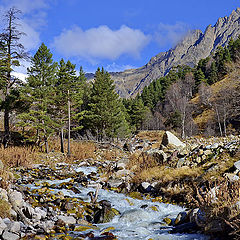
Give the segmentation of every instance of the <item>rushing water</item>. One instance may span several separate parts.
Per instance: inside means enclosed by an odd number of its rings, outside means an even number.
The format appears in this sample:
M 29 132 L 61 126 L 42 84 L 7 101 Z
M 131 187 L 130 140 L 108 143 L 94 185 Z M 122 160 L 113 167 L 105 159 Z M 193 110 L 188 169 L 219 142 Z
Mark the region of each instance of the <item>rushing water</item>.
M 119 216 L 115 216 L 111 222 L 100 224 L 96 224 L 100 230 L 95 230 L 91 229 L 86 231 L 86 233 L 92 230 L 97 237 L 100 233 L 100 232 L 107 228 L 111 227 L 115 228 L 111 232 L 119 238 L 117 239 L 128 240 L 139 240 L 143 239 L 166 240 L 191 240 L 195 239 L 200 240 L 210 239 L 208 237 L 200 234 L 170 234 L 171 227 L 166 226 L 163 221 L 164 217 L 175 218 L 179 213 L 185 209 L 176 205 L 155 202 L 146 199 L 142 200 L 134 199 L 123 194 L 108 190 L 100 189 L 98 196 L 98 201 L 103 200 L 107 200 L 111 203 L 112 207 L 116 209 L 121 213 Z M 85 201 L 91 201 L 87 194 L 91 191 L 95 192 L 97 188 L 91 187 L 84 187 L 79 183 L 78 188 L 82 193 L 74 193 L 73 191 L 65 189 L 56 189 L 53 191 L 57 192 L 61 191 L 65 196 L 83 199 Z M 82 167 L 75 168 L 75 172 L 83 172 L 86 176 L 92 172 L 97 172 L 97 167 Z M 47 182 L 50 184 L 54 184 L 58 185 L 62 183 L 71 181 L 71 178 L 67 178 L 63 180 L 43 180 L 43 182 Z M 96 182 L 89 180 L 89 186 L 96 186 Z M 39 188 L 30 183 L 27 187 L 34 188 Z

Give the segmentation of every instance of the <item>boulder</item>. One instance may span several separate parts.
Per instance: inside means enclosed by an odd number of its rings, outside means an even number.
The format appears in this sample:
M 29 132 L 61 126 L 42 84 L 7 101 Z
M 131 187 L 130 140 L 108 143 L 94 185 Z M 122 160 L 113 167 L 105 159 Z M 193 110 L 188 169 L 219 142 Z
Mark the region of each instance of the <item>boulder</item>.
M 0 199 L 7 201 L 8 201 L 8 197 L 7 192 L 5 189 L 1 188 L 0 189 Z
M 230 182 L 238 181 L 239 180 L 239 176 L 236 175 L 232 173 L 225 173 L 224 176 L 229 179 Z
M 2 236 L 2 239 L 7 240 L 16 240 L 20 239 L 19 235 L 17 235 L 17 234 L 6 231 L 5 230 Z
M 161 165 L 167 161 L 167 156 L 165 152 L 164 154 L 164 151 L 156 149 L 151 149 L 142 153 L 142 157 L 148 161 L 154 160 L 160 165 Z
M 72 224 L 76 224 L 76 219 L 74 217 L 70 216 L 67 216 L 62 215 L 58 216 L 58 219 L 62 221 L 66 224 L 68 225 Z
M 162 144 L 163 146 L 167 146 L 170 145 L 175 147 L 179 147 L 183 148 L 186 147 L 186 144 L 185 144 L 176 137 L 175 135 L 168 131 L 167 130 L 163 136 L 161 145 Z
M 240 160 L 234 163 L 234 167 L 239 171 L 240 171 Z
M 177 163 L 177 166 L 175 167 L 180 168 L 183 166 L 184 166 L 185 160 L 185 158 L 180 158 Z
M 2 233 L 7 227 L 7 226 L 1 217 L 0 218 L 0 234 L 2 234 Z
M 19 208 L 23 207 L 24 203 L 23 197 L 21 193 L 15 190 L 13 191 L 9 194 L 9 199 L 12 205 L 14 205 L 14 206 Z
M 19 233 L 21 228 L 21 226 L 20 222 L 14 221 L 13 223 L 12 221 L 8 227 L 8 231 L 12 232 L 13 233 Z

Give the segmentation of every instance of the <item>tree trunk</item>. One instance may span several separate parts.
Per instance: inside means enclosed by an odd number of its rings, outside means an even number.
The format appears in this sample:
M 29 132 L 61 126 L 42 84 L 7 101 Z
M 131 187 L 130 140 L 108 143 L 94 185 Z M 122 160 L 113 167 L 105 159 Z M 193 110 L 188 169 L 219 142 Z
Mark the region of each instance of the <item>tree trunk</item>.
M 45 150 L 47 154 L 49 153 L 49 149 L 48 140 L 46 136 L 45 139 Z
M 5 108 L 4 115 L 4 131 L 5 133 L 3 139 L 3 143 L 5 149 L 7 147 L 10 135 L 9 119 L 9 111 L 6 109 Z
M 70 130 L 71 122 L 70 116 L 71 118 L 70 113 L 70 102 L 69 93 L 69 89 L 68 91 L 68 156 L 72 155 L 71 154 L 70 145 L 70 134 L 71 128 Z
M 61 133 L 60 137 L 61 143 L 61 152 L 64 153 L 64 135 L 63 128 L 61 128 Z
M 217 116 L 219 128 L 220 134 L 222 138 L 223 134 L 221 125 L 219 113 L 216 105 L 215 104 L 215 108 Z

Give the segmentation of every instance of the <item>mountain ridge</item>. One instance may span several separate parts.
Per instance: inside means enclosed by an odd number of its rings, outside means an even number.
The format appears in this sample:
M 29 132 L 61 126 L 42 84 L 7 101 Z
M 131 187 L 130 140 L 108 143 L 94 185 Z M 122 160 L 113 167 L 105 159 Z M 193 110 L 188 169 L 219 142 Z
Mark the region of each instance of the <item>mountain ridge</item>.
M 210 25 L 207 26 L 204 32 L 198 29 L 190 31 L 174 48 L 172 48 L 165 52 L 161 52 L 151 58 L 150 61 L 140 68 L 134 69 L 128 69 L 122 72 L 112 72 L 110 74 L 116 85 L 116 90 L 121 97 L 127 98 L 133 96 L 135 96 L 142 91 L 144 87 L 150 84 L 154 80 L 167 74 L 172 67 L 180 65 L 188 65 L 192 67 L 197 64 L 199 60 L 207 57 L 216 50 L 218 46 L 225 46 L 232 37 L 234 41 L 240 34 L 240 8 L 236 8 L 229 16 L 221 17 L 218 19 L 214 26 Z M 94 79 L 94 74 L 87 74 L 88 79 Z

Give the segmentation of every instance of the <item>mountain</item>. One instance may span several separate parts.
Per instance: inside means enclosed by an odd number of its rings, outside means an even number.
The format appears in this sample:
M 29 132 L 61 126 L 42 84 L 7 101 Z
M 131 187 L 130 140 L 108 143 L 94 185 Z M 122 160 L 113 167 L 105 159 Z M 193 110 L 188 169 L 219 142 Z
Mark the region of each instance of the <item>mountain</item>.
M 190 32 L 173 48 L 166 52 L 162 52 L 151 58 L 151 60 L 145 65 L 139 68 L 126 70 L 122 72 L 110 73 L 115 82 L 117 91 L 121 97 L 128 97 L 133 96 L 142 91 L 144 87 L 154 80 L 162 76 L 166 75 L 173 66 L 182 65 L 188 65 L 192 67 L 197 64 L 199 60 L 207 57 L 216 50 L 218 46 L 225 46 L 231 38 L 236 39 L 240 34 L 240 8 L 235 9 L 229 17 L 225 17 L 219 18 L 214 26 L 209 25 L 206 29 L 204 33 L 200 30 L 195 30 Z M 90 79 L 93 78 L 93 74 L 86 76 Z

